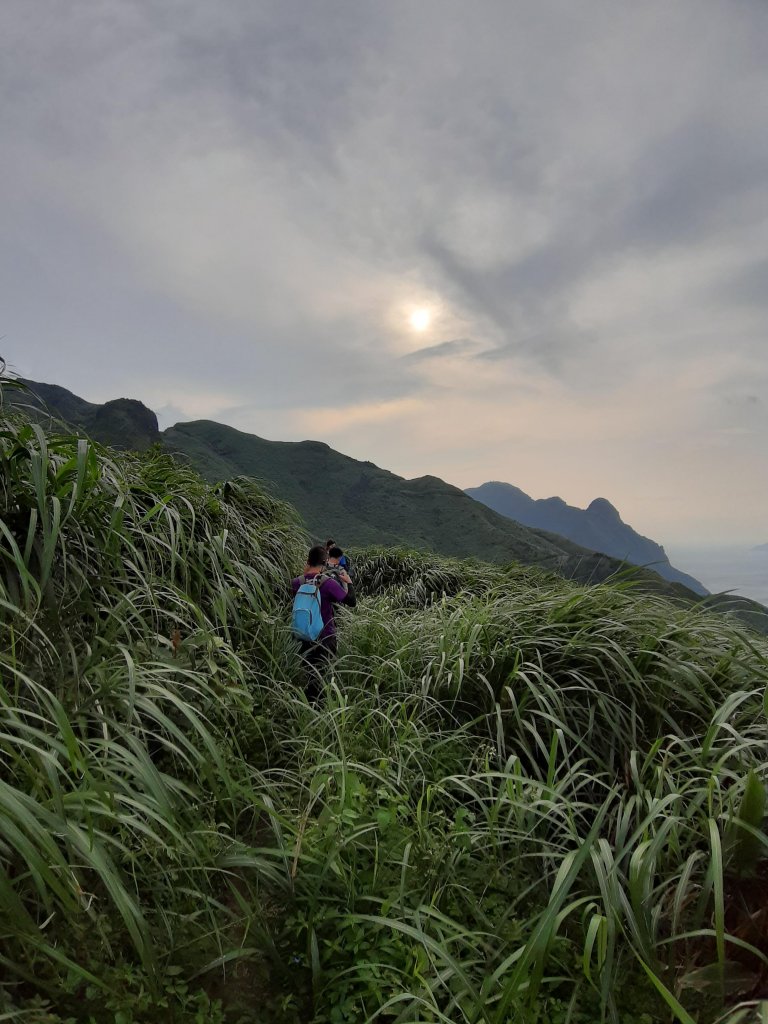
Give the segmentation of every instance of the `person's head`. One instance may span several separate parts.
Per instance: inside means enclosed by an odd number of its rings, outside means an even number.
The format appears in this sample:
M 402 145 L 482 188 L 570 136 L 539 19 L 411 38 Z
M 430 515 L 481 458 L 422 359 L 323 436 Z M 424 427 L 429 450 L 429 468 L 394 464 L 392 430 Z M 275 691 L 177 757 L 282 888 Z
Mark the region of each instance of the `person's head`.
M 329 564 L 337 565 L 340 559 L 343 555 L 343 550 L 338 545 L 332 544 L 328 549 L 328 560 Z
M 335 540 L 333 539 L 329 539 L 325 542 L 325 546 L 326 550 L 328 550 L 333 546 L 335 545 Z
M 326 548 L 322 545 L 315 545 L 310 550 L 307 557 L 307 563 L 310 568 L 320 568 L 326 564 L 327 556 Z

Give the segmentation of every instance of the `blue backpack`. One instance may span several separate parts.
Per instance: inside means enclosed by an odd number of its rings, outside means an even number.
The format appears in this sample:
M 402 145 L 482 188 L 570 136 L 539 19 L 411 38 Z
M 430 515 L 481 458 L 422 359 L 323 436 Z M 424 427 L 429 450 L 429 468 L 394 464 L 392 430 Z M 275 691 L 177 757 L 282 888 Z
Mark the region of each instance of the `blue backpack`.
M 296 593 L 293 604 L 292 621 L 292 631 L 299 639 L 312 642 L 317 640 L 324 626 L 321 611 L 321 602 L 320 589 L 322 578 L 320 573 L 309 581 L 305 580 Z

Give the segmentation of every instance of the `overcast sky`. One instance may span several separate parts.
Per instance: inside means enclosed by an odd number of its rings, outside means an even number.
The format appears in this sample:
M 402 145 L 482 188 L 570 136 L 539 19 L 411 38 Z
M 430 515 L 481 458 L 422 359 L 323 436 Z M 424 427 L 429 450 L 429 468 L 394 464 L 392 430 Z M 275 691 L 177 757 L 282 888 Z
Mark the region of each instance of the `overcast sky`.
M 661 542 L 768 542 L 768 3 L 763 0 L 604 0 L 376 0 L 0 0 L 0 197 L 0 352 L 24 376 L 63 385 L 92 401 L 137 396 L 159 413 L 162 425 L 205 416 L 275 440 L 314 438 L 408 477 L 431 473 L 465 488 L 492 478 L 584 506 L 597 495 L 609 498 L 633 527 Z

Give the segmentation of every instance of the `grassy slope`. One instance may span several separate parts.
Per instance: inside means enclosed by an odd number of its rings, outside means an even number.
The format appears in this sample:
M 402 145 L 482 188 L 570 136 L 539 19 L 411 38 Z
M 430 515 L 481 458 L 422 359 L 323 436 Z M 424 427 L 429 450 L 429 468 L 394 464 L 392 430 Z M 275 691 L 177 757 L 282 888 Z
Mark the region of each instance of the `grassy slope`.
M 437 544 L 457 555 L 477 556 L 483 554 L 491 561 L 511 560 L 517 553 L 530 557 L 542 550 L 547 556 L 559 553 L 554 542 L 535 543 L 524 528 L 512 525 L 437 478 L 426 477 L 408 481 L 373 464 L 354 460 L 317 441 L 279 442 L 265 440 L 208 420 L 176 425 L 164 433 L 164 442 L 170 451 L 183 453 L 208 480 L 241 473 L 266 482 L 277 494 L 298 508 L 311 533 L 320 540 L 330 531 L 352 546 L 374 543 L 397 544 L 407 541 L 416 546 L 431 547 Z

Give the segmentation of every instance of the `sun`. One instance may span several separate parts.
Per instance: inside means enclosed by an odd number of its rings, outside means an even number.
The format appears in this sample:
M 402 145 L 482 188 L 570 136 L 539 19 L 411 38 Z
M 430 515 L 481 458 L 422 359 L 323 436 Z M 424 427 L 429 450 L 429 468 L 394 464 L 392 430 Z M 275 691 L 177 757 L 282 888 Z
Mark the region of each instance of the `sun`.
M 423 307 L 415 309 L 410 315 L 409 320 L 412 329 L 418 332 L 423 332 L 430 326 L 432 319 L 432 311 Z

